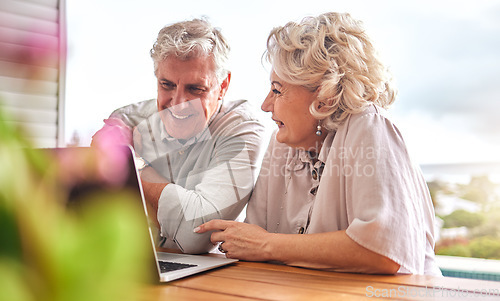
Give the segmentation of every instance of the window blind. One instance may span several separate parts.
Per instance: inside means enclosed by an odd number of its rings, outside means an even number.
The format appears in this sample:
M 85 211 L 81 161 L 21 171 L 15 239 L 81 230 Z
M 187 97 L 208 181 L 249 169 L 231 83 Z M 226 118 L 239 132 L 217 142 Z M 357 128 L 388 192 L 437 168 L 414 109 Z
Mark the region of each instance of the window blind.
M 25 135 L 37 147 L 55 147 L 64 145 L 64 80 L 65 76 L 66 46 L 65 0 L 0 0 L 0 105 L 7 116 L 7 122 L 12 123 L 22 128 Z

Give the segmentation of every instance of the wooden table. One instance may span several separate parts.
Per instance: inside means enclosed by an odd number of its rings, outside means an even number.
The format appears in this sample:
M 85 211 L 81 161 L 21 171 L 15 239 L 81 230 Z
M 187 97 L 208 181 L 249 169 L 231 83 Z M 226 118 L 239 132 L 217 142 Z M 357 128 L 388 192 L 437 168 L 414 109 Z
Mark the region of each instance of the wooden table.
M 394 276 L 341 273 L 313 270 L 266 263 L 240 261 L 234 264 L 168 283 L 147 286 L 141 294 L 141 300 L 212 300 L 217 301 L 230 300 L 337 300 L 381 299 L 381 297 L 402 300 L 500 300 L 500 282 L 444 277 L 437 277 L 413 275 L 398 275 Z

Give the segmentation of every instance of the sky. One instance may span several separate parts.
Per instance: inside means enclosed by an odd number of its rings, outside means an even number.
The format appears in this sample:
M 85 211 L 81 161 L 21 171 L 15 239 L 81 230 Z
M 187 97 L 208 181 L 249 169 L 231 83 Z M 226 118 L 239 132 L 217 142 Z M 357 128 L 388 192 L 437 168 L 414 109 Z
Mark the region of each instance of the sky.
M 102 121 L 116 108 L 135 102 L 156 97 L 156 83 L 149 51 L 162 27 L 174 22 L 205 16 L 228 38 L 232 50 L 231 61 L 232 79 L 226 99 L 248 99 L 260 112 L 260 105 L 269 91 L 269 69 L 261 61 L 270 29 L 290 21 L 300 21 L 303 17 L 331 11 L 347 12 L 361 21 L 393 75 L 398 92 L 397 100 L 389 111 L 407 143 L 409 151 L 416 163 L 422 164 L 500 161 L 500 9 L 500 1 L 396 0 L 370 0 L 246 1 L 209 1 L 121 0 L 67 0 L 68 53 L 66 87 L 66 141 L 70 141 L 74 133 L 78 134 L 82 145 L 90 144 L 90 136 L 103 125 Z M 268 114 L 260 113 L 270 133 L 276 127 Z

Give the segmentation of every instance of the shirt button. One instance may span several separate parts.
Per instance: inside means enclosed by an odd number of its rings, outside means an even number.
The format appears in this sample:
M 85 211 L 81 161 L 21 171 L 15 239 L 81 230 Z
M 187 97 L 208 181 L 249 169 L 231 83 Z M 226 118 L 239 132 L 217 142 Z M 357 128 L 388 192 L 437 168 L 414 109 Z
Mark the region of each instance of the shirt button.
M 315 187 L 310 190 L 310 194 L 315 195 L 316 195 L 318 188 L 318 186 Z
M 312 173 L 312 178 L 315 180 L 317 180 L 318 176 L 318 174 L 315 168 L 314 170 L 313 168 Z
M 298 230 L 298 234 L 303 234 L 305 230 L 304 227 L 300 227 L 299 232 Z

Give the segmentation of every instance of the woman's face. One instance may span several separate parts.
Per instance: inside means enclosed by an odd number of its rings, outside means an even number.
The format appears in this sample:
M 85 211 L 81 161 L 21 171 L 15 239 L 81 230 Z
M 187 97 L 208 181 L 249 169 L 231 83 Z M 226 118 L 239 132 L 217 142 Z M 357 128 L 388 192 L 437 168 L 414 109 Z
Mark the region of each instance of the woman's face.
M 320 137 L 316 135 L 318 120 L 313 117 L 309 111 L 310 106 L 316 97 L 316 93 L 312 92 L 301 86 L 288 84 L 278 77 L 273 70 L 270 77 L 271 85 L 271 90 L 264 101 L 261 107 L 263 111 L 272 113 L 272 118 L 278 126 L 278 131 L 276 135 L 277 141 L 288 145 L 295 148 L 300 148 L 309 151 L 314 151 L 319 152 L 322 142 L 326 136 L 326 129 Z

